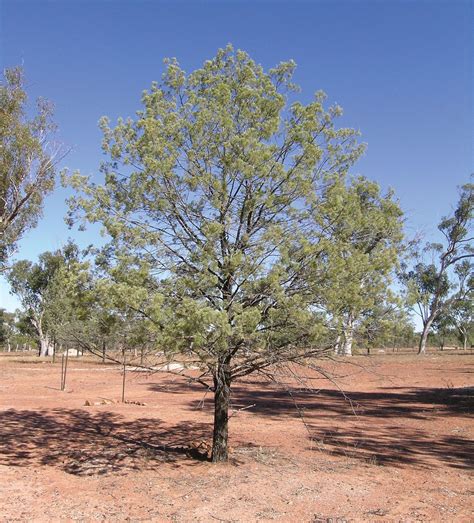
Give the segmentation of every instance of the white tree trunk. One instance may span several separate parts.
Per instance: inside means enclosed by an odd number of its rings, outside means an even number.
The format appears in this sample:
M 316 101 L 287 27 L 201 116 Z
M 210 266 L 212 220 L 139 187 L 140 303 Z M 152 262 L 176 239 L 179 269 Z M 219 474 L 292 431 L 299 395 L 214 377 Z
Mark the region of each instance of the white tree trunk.
M 354 320 L 350 314 L 345 325 L 344 332 L 344 341 L 342 347 L 341 354 L 345 356 L 352 356 L 352 353 Z
M 42 334 L 40 338 L 40 356 L 44 357 L 47 356 L 52 356 L 54 353 L 54 345 L 51 341 L 47 334 L 46 335 Z
M 352 356 L 353 334 L 353 327 L 351 326 L 352 327 L 346 329 L 344 333 L 344 342 L 342 350 L 342 354 L 345 356 Z
M 40 350 L 39 357 L 52 356 L 54 353 L 54 345 L 47 334 L 43 332 L 42 323 L 42 314 L 37 318 L 32 318 L 31 321 L 37 332 L 40 343 Z
M 434 315 L 427 320 L 423 327 L 423 330 L 420 339 L 419 345 L 418 354 L 424 354 L 426 351 L 426 344 L 430 328 L 434 319 Z

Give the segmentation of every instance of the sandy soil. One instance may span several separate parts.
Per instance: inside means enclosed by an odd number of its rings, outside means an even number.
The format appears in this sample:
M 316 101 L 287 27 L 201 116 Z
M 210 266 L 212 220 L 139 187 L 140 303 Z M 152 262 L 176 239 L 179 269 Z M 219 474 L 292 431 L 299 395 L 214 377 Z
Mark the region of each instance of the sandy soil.
M 474 521 L 472 491 L 473 427 L 472 407 L 474 355 L 433 354 L 423 357 L 389 354 L 369 357 L 356 357 L 334 369 L 332 362 L 324 367 L 341 375 L 337 380 L 346 397 L 329 381 L 316 378 L 308 381 L 316 391 L 310 391 L 288 378 L 281 378 L 287 385 L 270 384 L 256 379 L 234 385 L 233 403 L 236 410 L 230 422 L 232 460 L 226 465 L 213 465 L 204 458 L 212 429 L 212 397 L 203 397 L 203 390 L 165 374 L 129 373 L 125 397 L 132 403 L 109 402 L 120 398 L 122 377 L 119 368 L 71 358 L 66 392 L 59 391 L 60 364 L 0 355 L 0 521 L 211 521 L 289 521 L 294 522 L 393 521 Z

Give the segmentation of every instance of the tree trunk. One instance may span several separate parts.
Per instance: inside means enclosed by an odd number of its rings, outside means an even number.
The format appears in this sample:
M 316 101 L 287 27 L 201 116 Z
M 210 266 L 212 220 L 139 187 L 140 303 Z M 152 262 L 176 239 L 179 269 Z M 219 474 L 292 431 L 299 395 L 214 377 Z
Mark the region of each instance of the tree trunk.
M 40 355 L 41 357 L 53 355 L 54 351 L 54 347 L 49 338 L 47 335 L 41 335 L 40 340 Z
M 228 415 L 230 400 L 230 378 L 229 365 L 224 363 L 219 363 L 216 374 L 214 377 L 214 425 L 212 451 L 212 462 L 226 462 L 228 459 Z
M 337 355 L 341 353 L 341 336 L 342 335 L 338 334 L 334 348 L 334 353 Z
M 353 334 L 353 327 L 354 321 L 352 315 L 349 316 L 344 329 L 344 337 L 341 354 L 345 356 L 352 356 Z
M 419 343 L 418 354 L 424 354 L 426 351 L 426 344 L 430 328 L 434 318 L 429 318 L 425 324 L 424 324 L 422 333 L 420 339 Z
M 342 352 L 344 356 L 352 356 L 353 333 L 353 331 L 352 326 L 351 328 L 346 329 L 344 336 L 343 352 Z
M 30 320 L 35 329 L 39 338 L 40 346 L 39 356 L 42 357 L 52 355 L 54 351 L 54 347 L 50 340 L 48 335 L 43 332 L 42 325 L 42 313 L 38 318 L 34 317 Z
M 43 337 L 41 338 L 40 339 L 40 351 L 39 356 L 41 357 L 45 357 L 47 354 L 48 350 L 48 346 L 47 339 Z

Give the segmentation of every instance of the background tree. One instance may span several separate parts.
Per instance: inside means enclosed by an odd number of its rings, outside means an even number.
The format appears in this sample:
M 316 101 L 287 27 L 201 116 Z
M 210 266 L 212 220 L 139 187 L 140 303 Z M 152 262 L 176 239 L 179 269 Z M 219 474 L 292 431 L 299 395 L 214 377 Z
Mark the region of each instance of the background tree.
M 457 338 L 455 328 L 453 324 L 453 321 L 448 310 L 445 309 L 437 315 L 432 324 L 432 329 L 429 335 L 428 340 L 429 343 L 437 344 L 441 350 L 444 350 L 445 346 L 455 343 Z
M 434 320 L 447 308 L 451 305 L 456 296 L 451 293 L 453 286 L 453 272 L 461 261 L 474 257 L 472 222 L 474 207 L 474 184 L 465 184 L 461 189 L 460 197 L 455 210 L 451 216 L 442 219 L 438 227 L 445 239 L 445 245 L 439 244 L 428 244 L 423 255 L 430 253 L 433 259 L 430 264 L 422 261 L 418 252 L 414 254 L 415 265 L 410 269 L 405 265 L 400 275 L 401 281 L 404 285 L 407 303 L 422 320 L 423 327 L 419 342 L 419 354 L 425 353 L 427 338 Z
M 40 356 L 52 355 L 54 350 L 51 327 L 48 323 L 47 311 L 52 301 L 60 295 L 52 292 L 54 279 L 60 272 L 61 268 L 67 268 L 77 256 L 78 250 L 74 244 L 70 243 L 62 249 L 55 252 L 46 252 L 40 255 L 38 263 L 34 263 L 28 260 L 17 261 L 8 272 L 7 277 L 11 287 L 11 292 L 19 298 L 29 322 L 34 329 L 37 336 L 40 349 Z
M 0 271 L 3 268 L 9 254 L 22 234 L 30 228 L 35 226 L 41 213 L 44 197 L 54 189 L 57 165 L 64 157 L 67 151 L 63 147 L 52 141 L 56 128 L 52 120 L 52 105 L 41 98 L 37 103 L 37 115 L 30 119 L 27 113 L 27 97 L 24 87 L 23 72 L 21 68 L 6 69 L 0 85 Z
M 8 313 L 2 308 L 0 308 L 0 345 L 5 345 L 9 338 L 8 332 L 9 328 L 7 315 Z
M 312 226 L 312 210 L 316 202 L 316 190 L 323 181 L 343 176 L 364 149 L 356 142 L 357 131 L 336 127 L 334 121 L 341 113 L 339 106 L 324 107 L 324 95 L 318 92 L 312 102 L 288 104 L 287 93 L 295 88 L 291 81 L 295 63 L 285 62 L 266 72 L 241 50 L 236 52 L 229 46 L 188 76 L 174 60 L 168 61 L 161 85 L 155 84 L 141 97 L 144 106 L 135 119 L 120 120 L 114 129 L 103 119 L 104 149 L 111 159 L 103 164 L 104 183 L 98 186 L 76 173 L 69 181 L 81 194 L 71 203 L 73 211 L 82 210 L 87 221 L 101 223 L 111 239 L 107 253 L 130 278 L 134 271 L 148 273 L 138 291 L 147 294 L 142 315 L 154 325 L 158 342 L 167 354 L 183 353 L 203 370 L 197 380 L 214 391 L 213 461 L 227 460 L 228 419 L 232 382 L 253 372 L 266 373 L 272 366 L 322 355 L 334 344 L 332 334 L 312 307 L 312 286 L 308 279 L 308 266 L 318 263 L 319 251 L 307 241 L 306 234 Z M 125 284 L 122 300 L 139 301 Z
M 399 306 L 398 300 L 390 299 L 386 301 L 378 303 L 371 309 L 364 312 L 357 326 L 355 333 L 355 338 L 358 344 L 362 348 L 366 348 L 368 353 L 373 349 L 379 349 L 386 350 L 390 349 L 411 347 L 416 338 L 413 325 L 409 316 L 403 308 Z
M 94 305 L 93 296 L 91 292 L 92 280 L 89 262 L 86 258 L 89 249 L 81 252 L 74 243 L 69 242 L 64 249 L 55 253 L 57 264 L 53 267 L 53 271 L 42 292 L 42 302 L 43 320 L 47 326 L 49 335 L 57 343 L 69 346 L 78 345 L 72 333 L 84 330 L 88 324 Z
M 474 324 L 474 265 L 468 260 L 464 260 L 455 268 L 455 272 L 458 278 L 458 290 L 448 304 L 447 310 L 445 314 L 457 331 L 458 338 L 465 350 L 472 337 Z
M 118 363 L 122 363 L 125 355 L 130 362 L 140 354 L 140 364 L 144 365 L 147 349 L 154 338 L 148 320 L 132 308 L 133 292 L 129 274 L 127 288 L 113 280 L 111 276 L 92 268 L 90 262 L 84 258 L 85 252 L 78 258 L 70 259 L 56 271 L 48 286 L 44 317 L 47 323 L 49 331 L 56 341 L 69 347 L 75 347 L 82 352 L 87 351 L 107 361 Z M 123 305 L 122 292 L 128 296 L 127 306 Z
M 323 246 L 324 254 L 323 259 L 327 268 L 316 279 L 315 298 L 331 319 L 338 336 L 336 353 L 351 356 L 355 329 L 364 316 L 372 315 L 372 327 L 376 318 L 372 313 L 382 304 L 388 301 L 393 301 L 393 295 L 390 291 L 394 270 L 397 266 L 403 236 L 402 231 L 402 212 L 391 191 L 384 195 L 380 194 L 380 186 L 359 176 L 348 185 L 343 178 L 337 179 L 326 188 L 314 211 L 317 228 L 315 234 L 315 242 Z
M 17 350 L 22 346 L 23 350 L 26 346 L 30 347 L 36 345 L 35 336 L 30 323 L 26 315 L 18 310 L 12 313 L 0 308 L 0 320 L 1 324 L 0 331 L 0 345 L 3 345 L 4 350 L 8 351 Z

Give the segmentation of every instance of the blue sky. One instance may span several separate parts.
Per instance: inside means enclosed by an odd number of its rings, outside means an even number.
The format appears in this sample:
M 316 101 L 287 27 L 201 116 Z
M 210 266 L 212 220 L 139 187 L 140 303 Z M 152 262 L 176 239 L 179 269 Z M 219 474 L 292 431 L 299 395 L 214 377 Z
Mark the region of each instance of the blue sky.
M 302 87 L 301 100 L 309 100 L 317 89 L 326 90 L 330 101 L 339 103 L 344 109 L 344 124 L 361 129 L 368 151 L 353 171 L 394 189 L 406 213 L 408 235 L 421 230 L 429 240 L 436 239 L 436 225 L 442 215 L 450 211 L 457 198 L 456 186 L 466 182 L 473 169 L 473 48 L 472 35 L 473 3 L 466 1 L 340 1 L 256 0 L 198 1 L 44 1 L 0 0 L 0 63 L 2 68 L 22 64 L 26 71 L 31 99 L 42 95 L 55 103 L 61 141 L 73 148 L 63 165 L 90 174 L 97 173 L 102 156 L 97 121 L 103 114 L 112 117 L 133 115 L 139 107 L 140 93 L 162 74 L 164 57 L 176 57 L 187 72 L 198 67 L 229 42 L 244 50 L 265 67 L 271 67 L 282 60 L 294 59 L 298 65 L 295 79 Z M 69 232 L 63 222 L 65 192 L 61 189 L 47 199 L 44 216 L 38 228 L 25 236 L 16 257 L 34 259 L 38 253 L 59 247 L 70 235 L 83 244 L 97 242 L 97 232 Z M 14 308 L 16 304 L 4 282 L 0 281 L 0 307 Z

